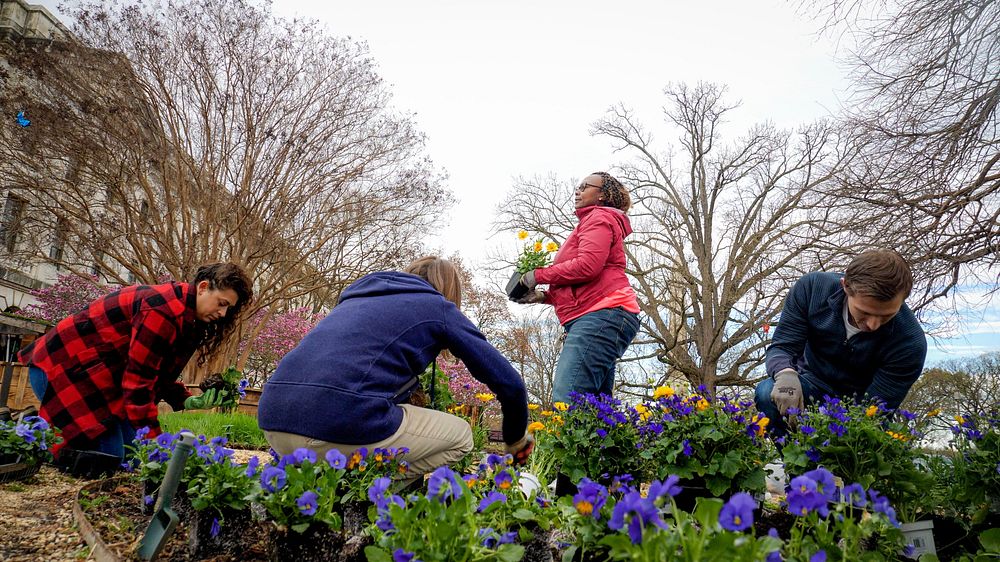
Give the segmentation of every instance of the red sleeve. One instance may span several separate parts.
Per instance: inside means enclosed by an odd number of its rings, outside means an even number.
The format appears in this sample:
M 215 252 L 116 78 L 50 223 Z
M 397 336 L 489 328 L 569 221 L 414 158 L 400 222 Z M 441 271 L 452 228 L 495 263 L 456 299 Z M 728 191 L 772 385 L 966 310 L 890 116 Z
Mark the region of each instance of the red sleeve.
M 609 256 L 613 239 L 613 233 L 614 225 L 608 220 L 603 220 L 599 217 L 595 217 L 596 220 L 590 220 L 578 226 L 576 234 L 578 241 L 577 255 L 570 259 L 551 266 L 535 270 L 535 279 L 537 283 L 557 285 L 574 285 L 586 282 L 597 278 L 603 270 Z
M 177 337 L 177 327 L 174 320 L 155 310 L 141 313 L 133 323 L 132 338 L 130 343 L 128 360 L 122 382 L 122 391 L 126 416 L 130 424 L 135 428 L 150 427 L 150 436 L 159 435 L 158 410 L 154 398 L 157 379 L 165 366 L 172 363 L 166 359 L 172 353 Z

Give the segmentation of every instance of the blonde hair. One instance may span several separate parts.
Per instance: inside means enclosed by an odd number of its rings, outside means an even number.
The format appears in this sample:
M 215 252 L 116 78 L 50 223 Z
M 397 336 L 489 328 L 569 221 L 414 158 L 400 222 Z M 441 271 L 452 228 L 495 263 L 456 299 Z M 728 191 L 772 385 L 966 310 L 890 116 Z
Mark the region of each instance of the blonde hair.
M 434 256 L 426 256 L 417 259 L 410 263 L 403 271 L 420 277 L 427 281 L 448 300 L 454 303 L 457 307 L 461 309 L 462 293 L 462 283 L 456 267 L 450 261 Z

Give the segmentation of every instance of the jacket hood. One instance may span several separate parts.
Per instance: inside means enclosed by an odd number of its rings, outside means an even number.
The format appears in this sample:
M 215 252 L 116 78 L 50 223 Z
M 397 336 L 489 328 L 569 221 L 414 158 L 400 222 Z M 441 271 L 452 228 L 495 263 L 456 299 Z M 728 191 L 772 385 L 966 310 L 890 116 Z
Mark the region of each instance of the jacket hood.
M 625 212 L 613 207 L 597 205 L 590 206 L 576 209 L 575 213 L 578 218 L 582 221 L 584 217 L 592 213 L 598 213 L 610 218 L 619 224 L 625 238 L 632 233 L 630 221 Z
M 386 271 L 372 273 L 359 279 L 346 288 L 341 294 L 339 302 L 353 298 L 361 298 L 406 293 L 423 293 L 441 295 L 427 281 L 418 276 L 406 273 L 394 271 Z

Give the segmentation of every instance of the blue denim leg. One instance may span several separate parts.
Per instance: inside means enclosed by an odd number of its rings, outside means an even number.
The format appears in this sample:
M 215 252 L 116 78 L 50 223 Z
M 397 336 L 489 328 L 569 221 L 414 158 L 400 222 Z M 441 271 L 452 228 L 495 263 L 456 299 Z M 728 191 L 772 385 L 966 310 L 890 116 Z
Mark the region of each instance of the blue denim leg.
M 136 431 L 128 422 L 116 418 L 106 424 L 109 429 L 95 439 L 78 439 L 67 445 L 78 450 L 86 450 L 99 452 L 117 456 L 124 459 L 126 454 L 125 446 L 131 445 L 135 438 Z
M 772 401 L 770 396 L 774 385 L 774 378 L 768 377 L 760 382 L 755 389 L 755 403 L 758 410 L 769 418 L 768 429 L 774 439 L 787 435 L 788 427 L 784 417 L 780 415 L 776 405 Z M 801 372 L 799 377 L 803 393 L 805 405 L 820 401 L 824 395 L 832 394 L 829 390 L 809 372 Z
M 48 379 L 44 372 L 39 368 L 29 364 L 29 382 L 33 392 L 40 402 L 43 400 L 46 391 L 48 387 Z
M 553 402 L 569 402 L 569 394 L 573 392 L 611 395 L 613 391 L 616 361 L 624 354 L 639 329 L 638 315 L 616 307 L 592 312 L 565 324 L 566 338 L 557 364 L 552 398 Z

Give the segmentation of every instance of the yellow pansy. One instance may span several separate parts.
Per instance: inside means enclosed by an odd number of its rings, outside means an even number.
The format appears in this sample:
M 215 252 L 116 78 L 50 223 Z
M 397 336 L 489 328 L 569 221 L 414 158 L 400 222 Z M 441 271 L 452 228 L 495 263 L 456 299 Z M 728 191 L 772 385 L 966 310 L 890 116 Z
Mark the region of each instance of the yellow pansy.
M 755 417 L 755 421 L 758 426 L 757 432 L 756 432 L 758 436 L 763 436 L 766 428 L 770 421 L 768 417 L 762 415 L 762 414 L 758 414 Z
M 528 409 L 534 411 L 534 410 L 538 410 L 540 407 L 538 404 L 530 403 L 527 405 Z
M 867 417 L 872 417 L 877 414 L 879 410 L 877 406 L 875 405 L 871 405 L 866 409 L 865 413 Z
M 542 430 L 546 427 L 543 423 L 536 421 L 528 425 L 527 431 L 533 433 L 540 430 Z
M 558 243 L 553 242 L 549 242 L 546 246 L 546 251 L 551 253 L 557 251 L 559 247 Z
M 960 425 L 965 423 L 965 419 L 961 416 L 959 415 L 955 415 L 957 416 L 954 416 L 955 421 Z
M 669 386 L 663 385 L 665 386 L 660 386 L 655 389 L 653 395 L 653 400 L 658 400 L 661 398 L 668 398 L 672 397 L 676 392 Z
M 709 408 L 710 404 L 707 400 L 703 398 L 699 398 L 695 405 L 696 409 L 699 411 L 703 411 Z
M 560 415 L 557 414 L 552 416 L 552 422 L 555 424 L 560 425 L 564 424 L 563 419 Z
M 543 244 L 539 241 L 534 244 L 534 251 L 537 252 L 541 252 L 543 248 Z
M 555 410 L 559 411 L 564 412 L 568 410 L 568 404 L 567 404 L 563 402 L 555 402 L 553 405 Z
M 638 413 L 641 421 L 645 421 L 649 419 L 652 414 L 644 404 L 637 404 L 635 407 L 636 412 Z
M 553 415 L 553 411 L 549 410 L 542 410 L 539 414 L 545 417 L 548 417 Z
M 940 414 L 941 410 L 936 408 L 926 413 L 927 417 L 934 417 Z
M 488 402 L 494 399 L 495 397 L 496 396 L 490 393 L 479 393 L 475 395 L 480 401 L 484 402 Z
M 522 230 L 518 232 L 518 239 L 519 239 L 523 240 L 527 238 L 529 234 L 526 230 Z

